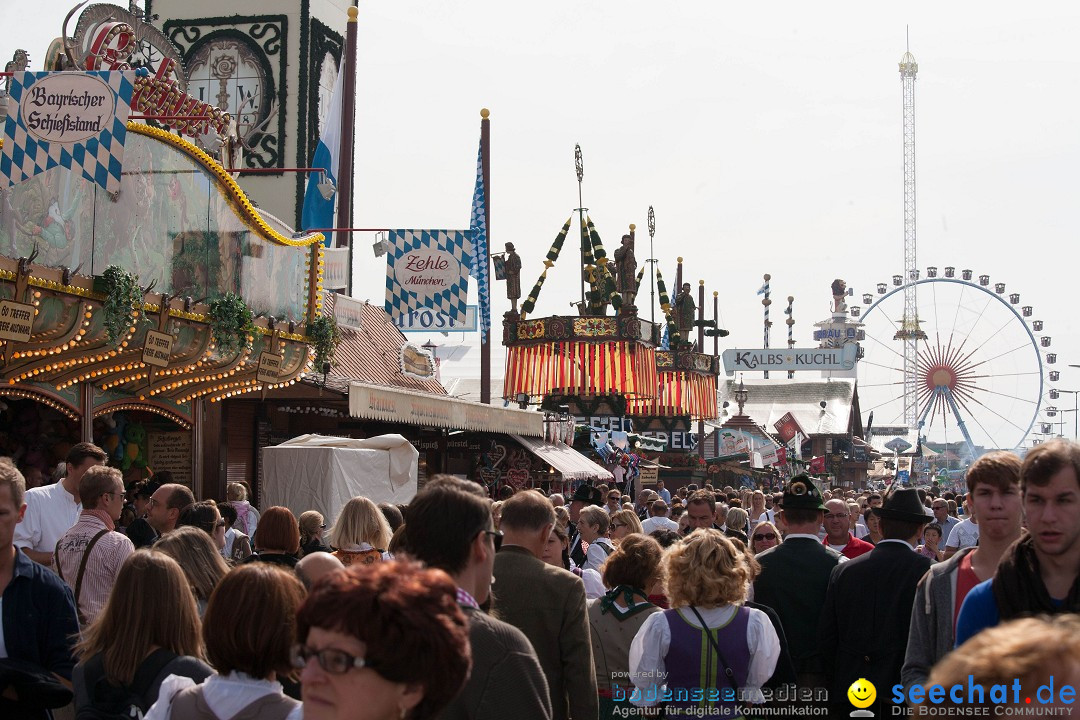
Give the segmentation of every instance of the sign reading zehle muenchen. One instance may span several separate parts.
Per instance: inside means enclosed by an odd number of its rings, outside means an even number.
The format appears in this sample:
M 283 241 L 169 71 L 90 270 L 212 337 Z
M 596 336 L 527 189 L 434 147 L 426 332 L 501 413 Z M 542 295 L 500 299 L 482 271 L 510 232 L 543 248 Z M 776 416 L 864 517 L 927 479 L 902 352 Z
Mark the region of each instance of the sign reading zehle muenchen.
M 738 371 L 807 371 L 850 370 L 855 367 L 858 348 L 856 344 L 852 343 L 839 348 L 801 348 L 753 349 L 749 350 L 731 349 L 724 351 L 723 356 L 725 371 L 729 376 Z

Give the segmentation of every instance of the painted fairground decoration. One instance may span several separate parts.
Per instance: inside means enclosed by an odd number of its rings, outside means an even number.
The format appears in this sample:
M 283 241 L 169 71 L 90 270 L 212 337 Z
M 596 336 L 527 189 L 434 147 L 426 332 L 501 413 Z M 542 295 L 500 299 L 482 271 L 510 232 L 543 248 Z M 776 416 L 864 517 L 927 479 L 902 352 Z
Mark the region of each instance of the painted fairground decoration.
M 60 161 L 0 185 L 0 302 L 18 322 L 0 341 L 0 397 L 34 400 L 82 422 L 85 437 L 95 417 L 132 411 L 155 414 L 187 429 L 195 420 L 194 404 L 292 384 L 311 367 L 312 329 L 321 306 L 323 269 L 320 234 L 297 235 L 278 220 L 256 208 L 232 178 L 230 146 L 234 125 L 225 114 L 186 95 L 183 67 L 175 48 L 137 14 L 112 5 L 91 5 L 81 14 L 73 37 L 66 32 L 46 56 L 46 69 L 71 72 L 17 73 L 9 89 L 21 99 L 7 119 L 26 128 L 25 134 L 7 135 L 0 148 L 6 158 L 29 157 L 39 144 L 93 143 L 95 125 L 121 125 L 126 133 L 122 172 L 115 158 L 107 162 L 108 183 L 88 169 L 78 150 L 63 150 Z M 129 97 L 133 114 L 159 119 L 159 127 L 116 120 Z M 183 453 L 161 438 L 148 444 L 147 456 Z

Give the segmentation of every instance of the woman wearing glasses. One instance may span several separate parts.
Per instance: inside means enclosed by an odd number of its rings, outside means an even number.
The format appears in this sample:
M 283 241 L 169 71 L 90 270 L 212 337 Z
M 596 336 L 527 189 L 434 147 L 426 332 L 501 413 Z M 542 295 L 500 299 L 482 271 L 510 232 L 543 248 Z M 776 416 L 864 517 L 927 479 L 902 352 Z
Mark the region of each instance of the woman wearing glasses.
M 621 510 L 612 514 L 608 534 L 613 544 L 617 546 L 622 539 L 631 534 L 644 534 L 642 523 L 636 514 L 631 510 Z
M 305 720 L 421 720 L 435 717 L 460 690 L 471 668 L 467 621 L 456 601 L 456 585 L 442 570 L 423 570 L 417 563 L 391 562 L 349 567 L 320 582 L 302 606 L 298 616 L 299 645 L 293 651 L 294 666 L 300 669 Z
M 766 550 L 779 544 L 782 539 L 780 533 L 774 524 L 768 521 L 763 521 L 756 524 L 752 533 L 751 533 L 749 549 L 751 554 L 756 555 Z
M 263 720 L 299 720 L 303 714 L 300 703 L 285 695 L 278 678 L 290 674 L 293 669 L 290 651 L 296 640 L 297 612 L 304 598 L 304 589 L 294 573 L 270 563 L 251 563 L 234 568 L 218 585 L 212 594 L 203 621 L 202 632 L 207 658 L 218 673 L 197 686 L 190 679 L 171 676 L 163 682 L 157 700 L 145 720 L 228 720 L 232 718 L 249 718 Z

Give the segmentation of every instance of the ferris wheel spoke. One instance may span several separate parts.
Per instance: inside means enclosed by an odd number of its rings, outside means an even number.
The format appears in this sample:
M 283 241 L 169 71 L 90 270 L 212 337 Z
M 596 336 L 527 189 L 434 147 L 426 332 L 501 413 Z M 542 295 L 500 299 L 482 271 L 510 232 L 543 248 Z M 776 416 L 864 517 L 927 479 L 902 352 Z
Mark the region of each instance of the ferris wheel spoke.
M 868 413 L 896 402 L 903 400 L 902 396 L 898 396 L 884 401 L 874 406 L 864 409 L 864 413 Z M 899 418 L 903 416 L 903 411 L 902 408 L 898 416 L 888 423 L 890 425 L 896 422 Z
M 859 362 L 871 366 L 881 368 L 899 373 L 903 373 L 902 368 L 898 368 L 893 366 L 885 365 L 878 363 L 871 362 L 864 359 Z
M 972 402 L 976 403 L 984 408 L 989 412 L 993 414 L 1006 423 L 1023 432 L 1025 430 L 1009 418 L 996 411 L 995 409 L 982 402 L 977 398 L 973 398 Z
M 860 387 L 864 389 L 868 388 L 887 387 L 902 386 L 904 381 L 900 381 L 883 383 L 861 384 Z
M 992 390 L 984 388 L 980 388 L 980 391 L 988 394 L 1010 399 L 1034 405 L 1038 403 L 1038 401 Z
M 1000 444 L 994 438 L 978 418 L 965 404 L 960 404 L 970 418 L 990 440 L 994 448 L 999 448 Z M 961 419 L 958 414 L 958 426 Z M 992 412 L 993 412 L 991 408 L 986 408 Z
M 973 369 L 980 366 L 1024 349 L 1031 347 L 1030 343 L 1024 343 L 1000 354 L 972 364 L 965 368 L 967 370 Z
M 967 356 L 970 357 L 983 348 L 988 343 L 1014 322 L 1012 319 L 1009 319 L 993 333 L 980 343 L 978 347 L 974 348 Z
M 1011 377 L 1034 376 L 1042 375 L 1040 372 L 1036 371 L 1032 372 L 1002 373 L 996 373 L 992 375 L 987 374 L 985 375 L 969 375 L 969 379 L 979 379 L 996 378 Z
M 888 343 L 884 342 L 866 332 L 866 338 L 873 341 L 879 345 L 902 359 L 903 358 L 903 354 L 897 351 Z
M 973 336 L 976 329 L 981 321 L 994 298 L 990 297 L 986 301 L 979 313 L 970 327 L 965 333 L 963 341 L 957 350 L 962 350 L 967 341 Z M 959 317 L 961 303 L 958 303 L 957 310 L 957 314 L 954 320 L 954 332 L 955 330 L 955 324 Z

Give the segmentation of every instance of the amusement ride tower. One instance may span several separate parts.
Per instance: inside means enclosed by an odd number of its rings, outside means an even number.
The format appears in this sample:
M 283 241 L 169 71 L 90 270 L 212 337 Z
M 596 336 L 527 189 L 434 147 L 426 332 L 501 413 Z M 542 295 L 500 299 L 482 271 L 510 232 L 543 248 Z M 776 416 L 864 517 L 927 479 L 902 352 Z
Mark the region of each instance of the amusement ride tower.
M 915 83 L 918 65 L 909 50 L 902 56 L 899 66 L 903 87 L 903 153 L 904 193 L 904 314 L 894 339 L 903 341 L 904 422 L 911 429 L 918 427 L 918 364 L 917 343 L 927 337 L 920 327 L 916 297 L 918 274 L 916 267 L 916 188 L 915 165 Z

